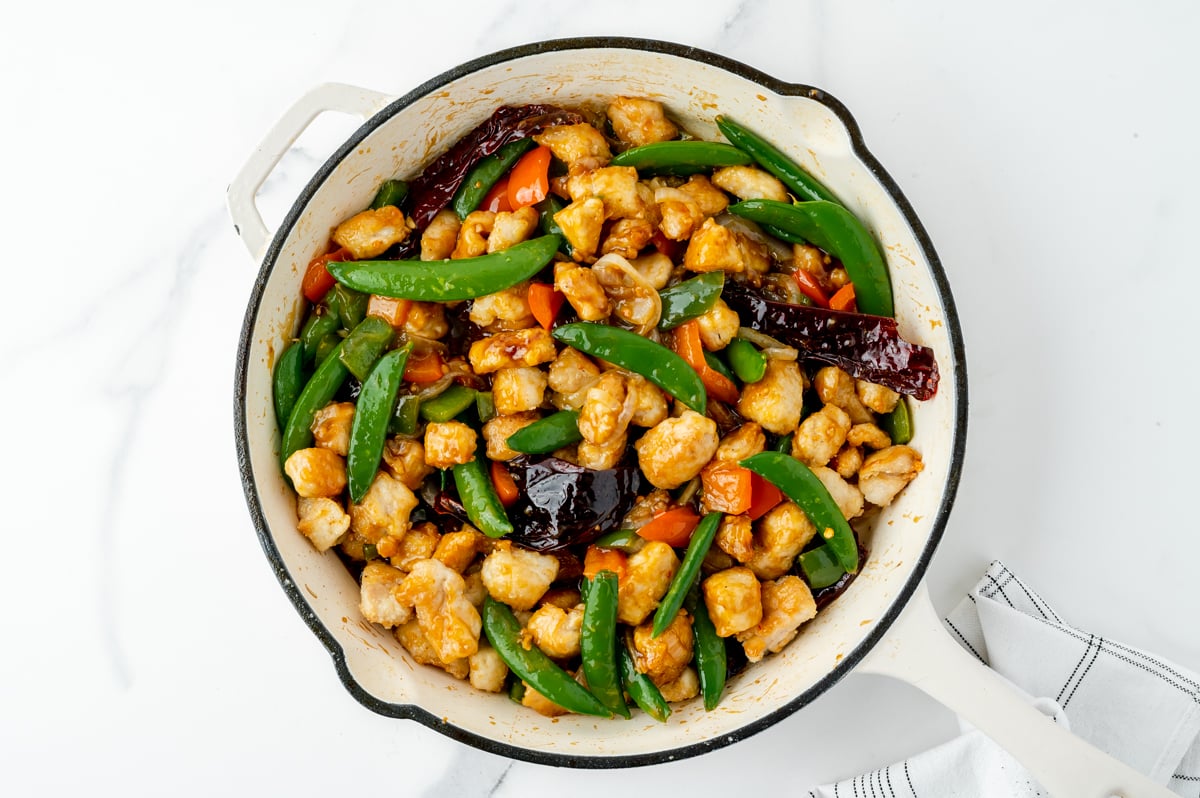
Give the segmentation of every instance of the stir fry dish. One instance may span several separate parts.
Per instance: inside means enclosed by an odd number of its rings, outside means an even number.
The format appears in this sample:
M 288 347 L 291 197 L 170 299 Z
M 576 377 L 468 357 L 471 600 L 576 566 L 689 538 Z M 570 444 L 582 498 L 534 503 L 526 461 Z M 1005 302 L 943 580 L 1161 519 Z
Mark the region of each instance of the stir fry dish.
M 939 376 L 932 352 L 899 336 L 886 262 L 869 230 L 828 190 L 772 144 L 729 117 L 715 118 L 726 143 L 691 138 L 656 101 L 618 96 L 605 107 L 503 106 L 411 179 L 384 181 L 370 207 L 342 221 L 302 277 L 307 319 L 275 364 L 274 391 L 282 468 L 298 497 L 298 528 L 320 552 L 334 550 L 360 581 L 363 618 L 390 630 L 413 659 L 547 715 L 631 716 L 633 707 L 665 722 L 674 703 L 696 699 L 715 709 L 731 675 L 782 649 L 855 578 L 868 554 L 854 527 L 893 500 L 924 467 L 912 440 L 910 403 L 934 396 Z

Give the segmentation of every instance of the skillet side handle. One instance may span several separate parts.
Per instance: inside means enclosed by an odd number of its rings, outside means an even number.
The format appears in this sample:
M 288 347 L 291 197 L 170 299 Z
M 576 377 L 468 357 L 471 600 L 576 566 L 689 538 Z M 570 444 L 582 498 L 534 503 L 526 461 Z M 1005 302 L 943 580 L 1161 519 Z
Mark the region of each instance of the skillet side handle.
M 926 588 L 922 583 L 889 632 L 858 666 L 858 671 L 890 676 L 911 683 L 961 716 L 1014 756 L 1055 798 L 1178 798 L 1175 793 L 1067 731 L 1032 706 L 1027 695 L 967 653 L 944 628 L 929 599 Z
M 244 165 L 227 189 L 227 204 L 236 229 L 250 253 L 259 262 L 272 234 L 267 228 L 257 206 L 257 193 L 280 160 L 296 140 L 321 113 L 336 111 L 356 116 L 365 121 L 393 100 L 391 96 L 359 87 L 337 83 L 327 83 L 315 87 L 297 101 L 270 130 Z

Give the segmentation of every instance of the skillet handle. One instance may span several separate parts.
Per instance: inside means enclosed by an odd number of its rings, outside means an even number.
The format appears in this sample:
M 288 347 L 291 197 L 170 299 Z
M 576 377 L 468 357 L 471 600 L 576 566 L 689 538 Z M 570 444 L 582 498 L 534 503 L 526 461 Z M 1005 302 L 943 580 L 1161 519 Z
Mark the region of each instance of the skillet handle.
M 293 104 L 266 135 L 227 189 L 227 204 L 236 229 L 253 258 L 260 261 L 272 233 L 267 229 L 256 203 L 257 193 L 275 167 L 294 142 L 321 113 L 335 111 L 357 116 L 365 121 L 393 100 L 391 96 L 363 88 L 337 83 L 327 83 L 315 87 Z
M 961 716 L 1014 756 L 1055 798 L 1179 798 L 1176 794 L 1061 727 L 1030 704 L 1027 696 L 1004 678 L 968 654 L 944 629 L 922 582 L 891 629 L 858 666 L 857 671 L 890 676 L 911 683 Z

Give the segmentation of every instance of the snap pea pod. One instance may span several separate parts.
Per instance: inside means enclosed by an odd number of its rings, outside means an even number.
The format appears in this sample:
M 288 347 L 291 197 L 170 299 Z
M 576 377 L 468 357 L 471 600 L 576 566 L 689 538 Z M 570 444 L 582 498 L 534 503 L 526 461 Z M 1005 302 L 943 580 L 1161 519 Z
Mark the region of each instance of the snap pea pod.
M 478 454 L 475 459 L 465 464 L 458 464 L 453 467 L 453 476 L 460 500 L 472 524 L 490 538 L 500 538 L 513 532 L 513 527 L 497 494 L 481 458 Z
M 314 312 L 307 320 L 300 334 L 300 342 L 303 348 L 304 360 L 309 363 L 315 359 L 321 342 L 331 336 L 335 336 L 339 327 L 339 319 L 336 312 L 329 312 L 327 308 L 320 313 Z
M 310 447 L 313 443 L 312 422 L 317 412 L 331 400 L 343 383 L 349 372 L 337 354 L 345 344 L 344 340 L 336 346 L 333 353 L 319 365 L 297 398 L 282 436 L 280 450 L 280 463 L 285 464 L 289 457 L 298 450 Z
M 841 204 L 833 193 L 774 145 L 725 115 L 717 115 L 716 122 L 718 127 L 728 140 L 752 157 L 761 167 L 772 174 L 785 184 L 796 197 L 807 200 L 820 200 Z
M 619 645 L 619 656 L 623 683 L 626 690 L 639 708 L 657 721 L 665 723 L 671 713 L 671 709 L 658 688 L 647 675 L 637 671 L 627 645 Z
M 793 433 L 788 433 L 780 438 L 775 444 L 774 451 L 790 454 L 794 435 Z
M 820 479 L 804 464 L 787 454 L 779 452 L 761 452 L 740 461 L 740 465 L 758 474 L 778 488 L 808 516 L 846 572 L 855 573 L 858 568 L 858 550 L 853 531 Z
M 811 589 L 820 589 L 834 584 L 847 572 L 827 543 L 800 554 L 797 560 Z
M 477 209 L 489 192 L 500 178 L 507 173 L 521 156 L 535 145 L 533 138 L 521 138 L 503 145 L 493 154 L 480 159 L 468 174 L 453 198 L 451 206 L 461 220 L 465 218 L 468 214 Z
M 721 294 L 725 279 L 723 271 L 713 271 L 682 282 L 658 292 L 663 307 L 659 323 L 659 329 L 668 330 L 678 326 L 709 311 Z
M 402 381 L 405 365 L 414 345 L 410 342 L 401 347 L 384 354 L 376 363 L 362 384 L 362 388 L 357 400 L 351 427 L 347 459 L 348 488 L 353 502 L 360 502 L 374 480 L 380 461 L 397 392 Z
M 373 316 L 368 316 L 357 325 L 343 342 L 337 356 L 354 376 L 361 381 L 365 379 L 371 368 L 383 352 L 391 343 L 394 337 L 394 329 L 383 319 Z
M 398 179 L 385 180 L 377 192 L 370 206 L 371 209 L 377 209 L 387 206 L 394 206 L 399 207 L 408 196 L 408 182 Z
M 732 370 L 743 383 L 755 383 L 763 379 L 765 375 L 767 364 L 766 356 L 751 343 L 741 338 L 736 338 L 727 346 L 726 351 Z
M 578 411 L 563 410 L 539 420 L 521 429 L 509 436 L 506 442 L 509 447 L 515 451 L 528 454 L 547 454 L 583 439 L 577 425 Z
M 516 676 L 550 701 L 572 712 L 602 717 L 612 715 L 599 700 L 535 646 L 527 649 L 522 645 L 521 626 L 508 606 L 487 595 L 484 599 L 482 625 L 487 638 L 500 657 Z
M 582 666 L 590 692 L 613 713 L 629 718 L 630 714 L 622 693 L 621 681 L 617 661 L 617 575 L 611 571 L 603 570 L 587 582 L 586 595 L 580 641 Z
M 539 228 L 544 235 L 558 235 L 561 241 L 559 250 L 568 257 L 573 257 L 573 248 L 563 233 L 561 226 L 555 220 L 553 216 L 566 207 L 566 203 L 556 195 L 551 194 L 537 206 L 540 214 L 539 223 Z
M 705 360 L 709 367 L 716 371 L 726 378 L 732 381 L 736 378 L 735 375 L 717 353 L 708 351 L 704 351 L 704 356 Z
M 548 235 L 525 241 L 502 251 L 471 258 L 437 261 L 400 260 L 331 262 L 327 267 L 333 277 L 340 283 L 356 290 L 388 297 L 441 302 L 465 300 L 501 291 L 533 276 L 551 261 L 558 248 L 560 239 L 556 236 Z
M 705 515 L 693 532 L 681 564 L 672 581 L 654 616 L 651 636 L 655 638 L 662 634 L 675 618 L 687 594 L 695 583 L 700 573 L 700 567 L 711 545 L 722 520 L 723 514 L 719 512 L 713 512 Z
M 893 411 L 882 416 L 879 420 L 879 425 L 889 436 L 893 444 L 906 444 L 911 441 L 913 433 L 912 422 L 907 400 L 902 396 Z
M 833 202 L 814 201 L 795 204 L 763 199 L 740 201 L 728 208 L 729 213 L 797 235 L 825 250 L 842 262 L 854 286 L 856 302 L 860 313 L 890 317 L 894 315 L 892 288 L 885 261 L 874 239 L 861 222 L 845 208 Z
M 688 175 L 728 166 L 753 164 L 752 156 L 735 146 L 718 142 L 691 139 L 656 142 L 628 149 L 614 156 L 610 162 L 611 166 L 635 167 L 639 172 L 668 175 Z
M 297 342 L 290 345 L 279 358 L 274 369 L 273 382 L 273 397 L 277 422 L 281 432 L 285 428 L 293 407 L 304 386 L 304 348 L 302 343 Z
M 440 422 L 448 422 L 475 403 L 478 394 L 476 390 L 456 383 L 434 398 L 420 404 L 420 416 L 427 421 Z
M 770 235 L 788 243 L 806 245 L 810 243 L 807 239 L 799 235 L 768 224 L 761 224 L 762 229 Z
M 419 413 L 420 401 L 415 395 L 406 395 L 398 398 L 388 426 L 388 434 L 415 435 L 419 422 Z
M 718 637 L 698 583 L 689 592 L 684 605 L 692 618 L 694 658 L 705 708 L 709 711 L 713 710 L 718 704 L 726 683 L 728 666 L 724 639 Z
M 707 395 L 700 377 L 685 360 L 667 348 L 633 332 L 592 322 L 577 322 L 557 327 L 551 334 L 558 340 L 580 351 L 627 369 L 641 375 L 697 412 L 702 414 L 706 411 Z
M 479 391 L 476 395 L 476 412 L 481 423 L 486 423 L 497 415 L 494 402 L 494 397 L 492 391 Z

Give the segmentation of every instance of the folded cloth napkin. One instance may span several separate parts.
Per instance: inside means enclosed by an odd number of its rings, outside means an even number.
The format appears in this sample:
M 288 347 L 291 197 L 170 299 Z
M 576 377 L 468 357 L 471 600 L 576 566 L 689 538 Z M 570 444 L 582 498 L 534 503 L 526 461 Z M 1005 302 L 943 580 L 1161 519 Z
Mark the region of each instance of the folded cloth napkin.
M 1036 699 L 1034 705 L 1087 741 L 1185 797 L 1200 798 L 1200 676 L 1153 655 L 1069 626 L 1042 598 L 997 560 L 961 604 L 945 620 L 951 632 L 968 651 Z M 993 798 L 1019 798 L 1047 795 L 1021 765 L 983 734 L 964 724 L 964 734 L 948 743 L 889 767 L 809 791 L 812 798 L 935 798 L 942 796 Z

